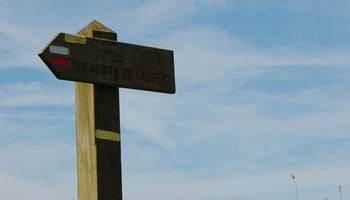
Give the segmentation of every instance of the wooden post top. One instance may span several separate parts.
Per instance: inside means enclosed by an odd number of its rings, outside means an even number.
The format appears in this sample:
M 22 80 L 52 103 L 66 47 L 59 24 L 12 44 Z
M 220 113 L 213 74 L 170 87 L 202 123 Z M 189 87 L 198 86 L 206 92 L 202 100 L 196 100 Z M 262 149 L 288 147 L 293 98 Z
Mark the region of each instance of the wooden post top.
M 78 32 L 77 34 L 84 35 L 86 35 L 92 32 L 93 31 L 110 32 L 115 33 L 115 32 L 101 23 L 96 20 L 94 20 L 92 21 Z
M 96 20 L 94 20 L 92 21 L 78 32 L 77 35 L 80 35 L 88 37 L 95 37 L 100 38 L 113 40 L 117 40 L 117 33 L 112 30 L 106 26 Z

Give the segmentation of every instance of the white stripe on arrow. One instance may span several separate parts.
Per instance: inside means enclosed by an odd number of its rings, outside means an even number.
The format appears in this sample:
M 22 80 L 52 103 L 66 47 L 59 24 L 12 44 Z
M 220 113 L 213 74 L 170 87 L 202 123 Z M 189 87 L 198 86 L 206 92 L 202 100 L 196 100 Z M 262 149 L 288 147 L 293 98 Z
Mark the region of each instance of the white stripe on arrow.
M 65 47 L 60 46 L 50 45 L 49 48 L 49 52 L 55 54 L 66 55 L 67 57 L 70 53 L 69 49 Z

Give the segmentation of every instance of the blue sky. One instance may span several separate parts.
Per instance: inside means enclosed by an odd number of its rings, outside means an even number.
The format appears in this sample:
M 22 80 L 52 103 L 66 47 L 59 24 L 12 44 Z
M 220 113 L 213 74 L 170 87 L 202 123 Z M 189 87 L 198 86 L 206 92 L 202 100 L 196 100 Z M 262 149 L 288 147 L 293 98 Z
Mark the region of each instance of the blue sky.
M 57 32 L 74 33 L 93 19 L 97 19 L 117 32 L 120 41 L 170 49 L 175 51 L 177 94 L 171 95 L 125 89 L 121 89 L 121 121 L 122 131 L 124 198 L 130 200 L 144 198 L 158 200 L 175 200 L 182 199 L 201 200 L 214 199 L 221 200 L 294 199 L 294 188 L 289 176 L 293 172 L 299 185 L 301 199 L 316 200 L 327 196 L 331 199 L 337 199 L 337 185 L 342 184 L 345 200 L 350 194 L 349 172 L 350 162 L 347 155 L 350 150 L 350 93 L 350 58 L 347 54 L 350 47 L 350 26 L 350 1 L 340 0 L 279 1 L 275 0 L 215 0 L 88 1 L 0 0 L 0 143 L 0 198 L 8 200 L 32 200 L 36 199 L 69 200 L 76 199 L 74 94 L 73 83 L 56 80 L 36 55 L 49 39 Z

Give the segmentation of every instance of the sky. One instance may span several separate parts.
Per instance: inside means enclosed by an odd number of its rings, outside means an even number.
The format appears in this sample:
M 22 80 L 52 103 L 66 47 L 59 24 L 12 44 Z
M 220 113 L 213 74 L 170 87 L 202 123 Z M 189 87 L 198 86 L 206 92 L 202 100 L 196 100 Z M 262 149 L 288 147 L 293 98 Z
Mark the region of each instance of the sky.
M 75 33 L 95 18 L 118 33 L 119 41 L 174 50 L 177 94 L 173 95 L 125 89 L 120 89 L 123 180 L 123 199 L 183 200 L 293 200 L 295 192 L 291 174 L 295 175 L 301 200 L 338 199 L 337 185 L 342 185 L 344 199 L 350 198 L 350 162 L 348 154 L 350 150 L 350 78 L 350 39 L 350 2 L 345 0 L 296 0 L 292 1 L 270 0 L 134 0 L 128 1 L 108 0 L 94 1 L 90 0 L 62 1 L 44 0 L 0 0 L 0 138 L 0 200 L 35 200 L 40 199 L 63 200 L 76 200 L 76 177 L 74 83 L 56 79 L 36 54 L 58 32 Z

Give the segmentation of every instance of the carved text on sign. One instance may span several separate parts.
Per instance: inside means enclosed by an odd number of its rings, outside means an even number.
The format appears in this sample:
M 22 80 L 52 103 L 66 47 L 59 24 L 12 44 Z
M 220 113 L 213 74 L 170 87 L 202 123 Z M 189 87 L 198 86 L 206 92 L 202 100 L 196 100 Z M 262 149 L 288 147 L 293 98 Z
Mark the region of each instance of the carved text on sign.
M 175 93 L 174 60 L 173 51 L 130 44 L 118 42 L 112 40 L 84 37 L 60 33 L 52 41 L 39 55 L 58 79 L 109 85 L 121 87 L 145 90 L 169 93 Z

